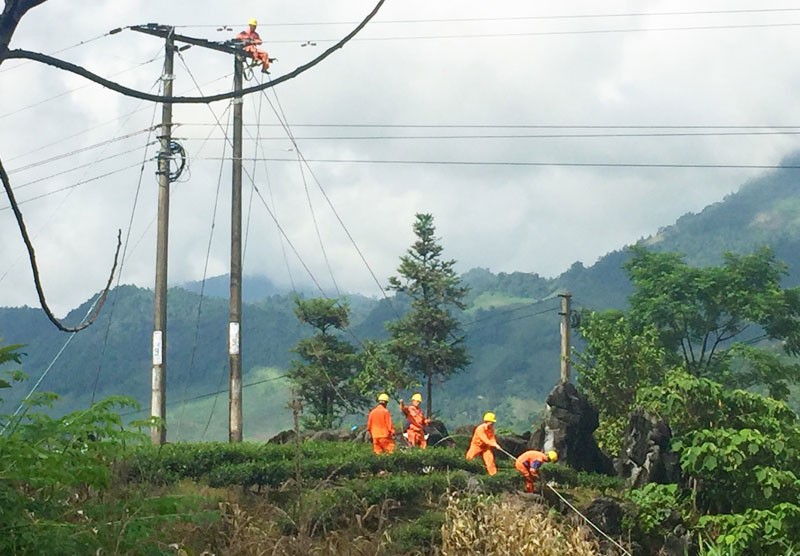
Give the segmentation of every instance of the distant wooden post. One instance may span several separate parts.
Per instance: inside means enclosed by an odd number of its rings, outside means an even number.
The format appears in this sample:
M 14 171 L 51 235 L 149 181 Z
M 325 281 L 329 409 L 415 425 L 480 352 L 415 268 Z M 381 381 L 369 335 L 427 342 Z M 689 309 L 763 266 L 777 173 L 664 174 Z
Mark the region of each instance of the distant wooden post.
M 561 336 L 561 356 L 560 379 L 560 383 L 566 383 L 570 381 L 571 370 L 570 351 L 570 334 L 571 292 L 565 292 L 559 295 L 561 298 L 561 324 L 560 328 Z

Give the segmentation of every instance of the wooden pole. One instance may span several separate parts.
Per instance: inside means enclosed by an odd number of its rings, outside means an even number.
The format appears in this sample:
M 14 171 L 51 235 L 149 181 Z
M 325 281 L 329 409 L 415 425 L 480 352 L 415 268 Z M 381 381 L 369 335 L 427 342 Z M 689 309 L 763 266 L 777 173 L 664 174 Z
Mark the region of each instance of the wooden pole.
M 171 138 L 172 116 L 172 103 L 166 102 L 162 104 L 162 120 L 160 138 L 160 152 L 158 162 L 158 180 L 159 186 L 158 203 L 156 269 L 154 292 L 154 328 L 152 340 L 152 371 L 151 416 L 160 419 L 159 423 L 151 428 L 151 439 L 153 444 L 160 445 L 166 443 L 166 386 L 167 366 L 166 362 L 167 348 L 167 282 L 168 250 Z M 166 35 L 164 71 L 162 77 L 164 84 L 164 96 L 172 97 L 174 74 L 174 40 L 171 32 Z
M 561 383 L 566 383 L 570 381 L 571 370 L 570 351 L 570 309 L 571 294 L 569 291 L 558 295 L 561 297 L 561 327 L 561 358 L 560 379 Z
M 232 178 L 231 241 L 229 346 L 229 442 L 237 443 L 242 441 L 242 403 L 241 326 L 242 294 L 241 290 L 242 270 L 242 131 L 243 107 L 243 96 L 234 98 L 233 119 Z M 241 91 L 243 86 L 243 58 L 237 54 L 234 63 L 234 91 Z

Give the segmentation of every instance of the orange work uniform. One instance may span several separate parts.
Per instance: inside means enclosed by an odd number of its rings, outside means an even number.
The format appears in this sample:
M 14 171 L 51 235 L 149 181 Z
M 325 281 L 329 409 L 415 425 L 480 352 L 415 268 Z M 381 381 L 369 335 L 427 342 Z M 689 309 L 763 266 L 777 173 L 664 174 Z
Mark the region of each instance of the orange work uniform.
M 497 469 L 492 448 L 500 448 L 496 440 L 494 430 L 492 423 L 484 422 L 476 427 L 472 437 L 470 446 L 466 454 L 466 459 L 470 460 L 480 454 L 483 458 L 488 474 L 493 475 L 497 474 Z
M 401 401 L 400 409 L 408 420 L 409 424 L 406 432 L 410 446 L 424 449 L 428 446 L 425 437 L 424 427 L 430 423 L 430 420 L 425 417 L 423 411 L 417 406 L 413 404 L 409 406 L 404 406 Z
M 245 42 L 244 50 L 255 60 L 261 63 L 264 71 L 268 70 L 270 63 L 268 54 L 266 51 L 258 49 L 256 45 L 261 45 L 263 41 L 261 39 L 258 33 L 254 30 L 247 29 L 239 33 L 236 37 L 236 39 Z
M 391 414 L 383 403 L 379 403 L 368 415 L 367 425 L 367 429 L 372 438 L 373 444 L 373 449 L 376 454 L 387 453 L 393 453 L 395 446 L 394 438 L 395 430 L 392 421 Z
M 548 456 L 542 452 L 534 450 L 530 450 L 525 452 L 518 457 L 515 464 L 515 468 L 522 474 L 526 482 L 526 492 L 533 493 L 535 482 L 539 477 L 538 471 L 541 465 L 549 461 Z

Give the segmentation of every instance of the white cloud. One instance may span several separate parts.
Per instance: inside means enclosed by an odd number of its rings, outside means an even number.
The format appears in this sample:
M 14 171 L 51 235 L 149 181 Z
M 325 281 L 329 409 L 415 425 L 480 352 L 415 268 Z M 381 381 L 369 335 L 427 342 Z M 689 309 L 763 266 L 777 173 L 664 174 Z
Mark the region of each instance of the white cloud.
M 607 134 L 616 130 L 589 128 L 440 127 L 453 126 L 787 125 L 798 108 L 798 76 L 786 62 L 799 54 L 792 27 L 776 27 L 606 33 L 588 31 L 723 26 L 800 22 L 800 12 L 553 19 L 530 19 L 540 16 L 740 10 L 754 7 L 742 1 L 576 1 L 566 4 L 520 1 L 390 0 L 361 36 L 311 70 L 274 91 L 307 159 L 599 163 L 775 164 L 799 146 L 793 135 L 467 139 L 314 139 L 325 136 Z M 372 269 L 384 283 L 411 242 L 414 212 L 433 212 L 448 257 L 456 258 L 462 271 L 475 266 L 557 275 L 577 259 L 586 263 L 722 198 L 758 172 L 742 170 L 544 166 L 312 163 L 314 173 Z M 154 272 L 156 189 L 153 162 L 138 173 L 147 134 L 143 134 L 11 175 L 20 200 L 50 194 L 22 205 L 37 251 L 49 300 L 60 314 L 82 302 L 105 284 L 117 227 L 131 235 L 122 280 L 151 288 Z M 178 32 L 220 41 L 232 35 L 215 28 L 228 23 L 237 31 L 249 17 L 258 17 L 278 76 L 311 59 L 353 25 L 283 25 L 301 22 L 355 22 L 372 8 L 374 1 L 274 3 L 266 13 L 262 2 L 123 2 L 94 0 L 78 7 L 65 0 L 50 0 L 24 18 L 12 45 L 50 53 L 86 40 L 86 44 L 57 55 L 132 87 L 150 91 L 160 75 L 161 60 L 145 63 L 160 51 L 160 39 L 128 31 L 88 42 L 113 28 L 154 21 L 181 26 Z M 48 67 L 11 61 L 0 67 L 0 153 L 8 170 L 147 128 L 161 111 Z M 170 283 L 202 278 L 215 201 L 217 208 L 208 275 L 226 273 L 229 260 L 230 164 L 223 164 L 219 198 L 217 192 L 223 143 L 214 118 L 228 125 L 227 102 L 210 106 L 175 106 L 176 133 L 191 156 L 191 181 L 172 186 Z M 281 284 L 306 272 L 285 242 L 289 271 L 267 204 L 315 278 L 330 292 L 331 280 L 319 243 L 297 162 L 266 162 L 246 164 L 263 196 L 252 203 L 245 272 L 266 274 Z M 308 171 L 304 174 L 328 260 L 339 287 L 378 296 L 378 288 Z M 10 210 L 0 210 L 0 305 L 37 304 L 24 251 Z M 176 94 L 198 94 L 193 79 L 206 95 L 230 88 L 232 64 L 226 55 L 192 47 L 176 63 Z M 279 126 L 247 127 L 245 157 L 296 158 Z M 278 120 L 263 96 L 245 101 L 246 123 L 273 124 Z M 435 128 L 305 127 L 300 124 L 371 124 L 440 126 Z M 52 192 L 108 172 L 113 174 L 60 193 Z M 455 35 L 461 38 L 396 39 L 400 37 Z M 670 130 L 620 129 L 616 133 Z M 786 1 L 766 8 L 793 8 Z M 451 20 L 407 24 L 411 20 Z

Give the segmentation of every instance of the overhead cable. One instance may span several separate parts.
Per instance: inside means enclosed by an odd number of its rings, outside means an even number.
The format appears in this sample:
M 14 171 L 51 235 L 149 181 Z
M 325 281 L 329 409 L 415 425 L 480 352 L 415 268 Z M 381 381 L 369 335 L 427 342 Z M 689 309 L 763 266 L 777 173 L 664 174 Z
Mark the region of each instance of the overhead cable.
M 308 159 L 308 162 L 340 164 L 412 165 L 475 166 L 543 167 L 591 167 L 624 168 L 654 168 L 677 169 L 725 169 L 796 170 L 800 169 L 800 165 L 762 164 L 725 164 L 703 163 L 654 163 L 592 162 L 564 162 L 524 161 L 473 161 L 419 160 L 353 159 Z M 294 159 L 280 158 L 264 158 L 273 162 L 294 162 Z M 204 159 L 207 160 L 219 160 L 218 156 Z
M 207 96 L 193 97 L 174 96 L 170 97 L 155 95 L 127 87 L 100 76 L 75 64 L 36 52 L 18 49 L 10 50 L 5 53 L 5 59 L 29 59 L 45 64 L 76 74 L 124 95 L 154 102 L 170 102 L 174 104 L 203 104 L 240 97 L 269 88 L 294 78 L 315 66 L 346 44 L 361 31 L 378 12 L 386 0 L 379 0 L 373 9 L 357 27 L 340 40 L 309 62 L 298 67 L 294 70 L 273 80 L 237 91 Z

